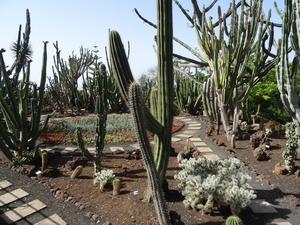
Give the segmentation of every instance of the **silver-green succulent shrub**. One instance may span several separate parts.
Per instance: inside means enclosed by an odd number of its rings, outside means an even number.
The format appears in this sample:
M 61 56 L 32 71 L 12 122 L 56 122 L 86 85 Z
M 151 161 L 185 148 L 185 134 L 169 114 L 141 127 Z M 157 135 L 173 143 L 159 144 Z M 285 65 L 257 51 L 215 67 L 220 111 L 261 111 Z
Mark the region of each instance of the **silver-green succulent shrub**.
M 204 158 L 194 159 L 196 158 L 191 158 L 188 160 L 184 158 L 179 165 L 182 170 L 178 174 L 173 177 L 180 182 L 178 186 L 180 191 L 185 198 L 184 203 L 185 207 L 200 210 L 204 213 L 210 213 L 212 210 L 217 209 L 221 206 L 229 206 L 233 215 L 238 215 L 242 208 L 243 208 L 250 204 L 250 200 L 256 198 L 256 196 L 252 190 L 246 190 L 246 184 L 251 178 L 240 166 L 239 160 L 232 158 L 228 158 L 217 160 L 212 160 Z
M 96 172 L 95 175 L 96 176 L 94 180 L 94 184 L 98 184 L 99 182 L 100 186 L 100 189 L 102 192 L 105 186 L 106 185 L 110 183 L 112 183 L 112 182 L 115 178 L 115 176 L 112 170 L 101 170 L 100 172 Z

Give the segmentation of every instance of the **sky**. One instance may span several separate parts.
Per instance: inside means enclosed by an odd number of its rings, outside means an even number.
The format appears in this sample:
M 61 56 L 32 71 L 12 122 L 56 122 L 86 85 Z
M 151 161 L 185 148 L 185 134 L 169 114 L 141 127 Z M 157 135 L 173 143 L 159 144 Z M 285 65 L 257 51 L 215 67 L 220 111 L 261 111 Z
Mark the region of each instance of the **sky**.
M 98 54 L 103 62 L 106 62 L 105 53 L 105 46 L 108 46 L 108 30 L 117 30 L 120 34 L 124 45 L 127 50 L 127 42 L 130 41 L 130 54 L 129 61 L 135 80 L 157 65 L 157 60 L 153 46 L 155 45 L 154 38 L 156 34 L 156 30 L 143 22 L 134 12 L 134 8 L 137 8 L 141 15 L 150 21 L 156 24 L 156 1 L 143 0 L 87 0 L 83 1 L 59 0 L 0 0 L 0 13 L 1 17 L 0 24 L 0 47 L 7 50 L 4 56 L 5 62 L 8 67 L 14 62 L 10 48 L 11 43 L 17 39 L 19 25 L 22 24 L 22 33 L 25 29 L 26 19 L 26 9 L 29 9 L 31 21 L 31 30 L 30 41 L 33 51 L 33 61 L 31 64 L 31 71 L 30 80 L 39 83 L 42 61 L 43 41 L 49 41 L 48 48 L 47 77 L 52 77 L 53 56 L 55 55 L 55 49 L 53 45 L 57 40 L 61 53 L 61 58 L 67 60 L 72 53 L 79 54 L 79 50 L 81 46 L 91 50 L 97 45 L 99 52 Z M 187 26 L 187 19 L 173 2 L 173 35 L 181 40 L 193 48 L 197 48 L 197 40 L 195 31 Z M 194 59 L 193 55 L 179 44 L 174 43 L 174 53 L 180 54 Z M 191 15 L 193 11 L 191 2 L 187 0 L 180 0 L 181 4 Z M 227 11 L 230 1 L 219 0 L 216 5 L 220 5 L 223 11 Z M 274 8 L 273 0 L 264 0 L 264 11 L 267 12 L 269 8 Z M 272 10 L 272 20 L 280 22 L 276 12 Z M 217 18 L 217 10 L 215 6 L 211 11 L 213 17 Z M 204 4 L 208 4 L 207 1 L 198 1 L 200 8 Z M 283 9 L 283 5 L 282 1 L 278 1 L 279 8 Z

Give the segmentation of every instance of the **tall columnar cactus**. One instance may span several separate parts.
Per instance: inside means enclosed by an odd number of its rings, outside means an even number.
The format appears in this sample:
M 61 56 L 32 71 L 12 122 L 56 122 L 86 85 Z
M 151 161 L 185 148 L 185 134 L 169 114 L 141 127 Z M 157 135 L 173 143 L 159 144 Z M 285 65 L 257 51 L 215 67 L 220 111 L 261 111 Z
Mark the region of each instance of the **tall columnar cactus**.
M 14 77 L 19 77 L 20 70 L 20 65 L 24 66 L 24 62 L 20 63 L 18 62 L 23 59 L 18 56 L 11 69 L 7 71 L 3 56 L 5 49 L 0 49 L 0 68 L 4 85 L 0 87 L 5 89 L 5 97 L 0 93 L 0 109 L 3 115 L 5 124 L 0 123 L 0 133 L 1 137 L 0 142 L 0 148 L 6 157 L 16 165 L 30 162 L 36 159 L 40 154 L 38 145 L 35 142 L 46 126 L 49 118 L 49 115 L 45 118 L 44 123 L 40 126 L 43 101 L 46 76 L 47 54 L 47 42 L 44 42 L 44 48 L 40 84 L 39 89 L 35 83 L 31 95 L 29 95 L 30 77 L 30 61 L 27 63 L 25 72 L 19 86 L 19 90 L 16 97 L 14 82 L 11 82 L 10 75 L 14 73 Z M 25 41 L 22 43 L 20 40 L 18 48 L 20 49 L 19 56 L 23 55 L 29 40 L 30 30 L 30 17 L 28 9 L 27 12 L 27 20 L 25 32 L 23 36 Z M 30 108 L 31 114 L 28 113 Z
M 282 36 L 278 43 L 278 54 L 280 55 L 276 69 L 276 75 L 278 88 L 280 92 L 280 96 L 284 106 L 288 113 L 292 118 L 293 122 L 297 125 L 296 128 L 296 133 L 300 135 L 300 107 L 299 103 L 300 99 L 299 95 L 299 91 L 297 87 L 297 73 L 299 69 L 300 63 L 300 46 L 299 42 L 300 38 L 300 32 L 299 28 L 300 24 L 300 2 L 291 0 L 285 0 L 285 10 L 281 16 L 283 20 L 282 25 Z M 289 59 L 289 51 L 290 53 L 289 43 L 291 43 L 295 55 L 291 66 Z
M 137 83 L 133 82 L 130 87 L 129 92 L 129 97 L 131 113 L 133 118 L 133 123 L 137 138 L 140 146 L 143 159 L 147 173 L 148 181 L 152 191 L 153 200 L 155 208 L 158 218 L 160 225 L 170 224 L 167 209 L 163 195 L 162 187 L 161 187 L 158 174 L 155 165 L 153 156 L 152 151 L 149 140 L 147 137 L 145 113 L 144 114 L 145 107 L 142 100 L 142 94 L 140 89 Z
M 155 142 L 154 157 L 157 170 L 160 178 L 160 182 L 164 181 L 166 170 L 168 165 L 168 161 L 171 145 L 171 140 L 173 116 L 172 112 L 173 108 L 173 92 L 174 86 L 172 54 L 173 49 L 172 42 L 172 0 L 157 0 L 157 18 L 158 22 L 157 33 L 157 42 L 158 48 L 157 52 L 158 60 L 158 79 L 157 77 L 158 84 L 157 91 L 158 105 L 156 106 L 152 105 L 151 107 L 157 107 L 157 115 L 153 116 L 147 109 L 145 112 L 147 120 L 147 129 L 151 132 L 155 134 Z M 121 39 L 117 31 L 110 31 L 109 36 L 109 43 L 110 59 L 114 75 L 124 99 L 128 102 L 128 88 L 134 81 L 125 52 Z
M 78 143 L 83 155 L 89 160 L 93 160 L 95 169 L 95 174 L 101 172 L 101 164 L 103 156 L 104 143 L 106 132 L 107 110 L 108 105 L 107 100 L 107 92 L 106 88 L 107 84 L 107 73 L 105 65 L 97 62 L 95 64 L 94 73 L 96 80 L 96 103 L 97 121 L 96 134 L 97 132 L 95 143 L 96 151 L 95 155 L 91 153 L 86 148 L 82 136 L 81 129 L 77 126 L 77 139 Z

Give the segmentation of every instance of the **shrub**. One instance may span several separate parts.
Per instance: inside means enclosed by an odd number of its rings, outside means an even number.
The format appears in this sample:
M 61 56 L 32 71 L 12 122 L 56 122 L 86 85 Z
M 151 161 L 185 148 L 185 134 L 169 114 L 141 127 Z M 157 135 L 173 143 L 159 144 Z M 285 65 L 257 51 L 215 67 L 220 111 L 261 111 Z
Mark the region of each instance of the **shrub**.
M 220 160 L 211 160 L 203 158 L 196 159 L 194 158 L 188 159 L 183 159 L 179 166 L 183 169 L 175 177 L 176 180 L 180 181 L 179 186 L 179 190 L 185 198 L 183 202 L 186 207 L 190 207 L 194 209 L 201 210 L 206 213 L 208 213 L 221 206 L 230 206 L 233 215 L 238 215 L 241 209 L 250 204 L 250 200 L 256 198 L 256 196 L 252 190 L 245 190 L 246 184 L 251 178 L 240 166 L 239 160 L 232 158 L 228 158 Z

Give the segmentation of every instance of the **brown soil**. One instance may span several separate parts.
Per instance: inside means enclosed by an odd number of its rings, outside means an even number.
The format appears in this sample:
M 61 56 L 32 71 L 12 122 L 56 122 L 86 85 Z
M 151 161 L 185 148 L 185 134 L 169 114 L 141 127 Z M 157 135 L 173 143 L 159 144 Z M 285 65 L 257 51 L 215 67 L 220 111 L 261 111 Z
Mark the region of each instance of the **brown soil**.
M 143 201 L 144 194 L 147 186 L 147 179 L 142 159 L 126 159 L 126 153 L 118 154 L 106 154 L 102 163 L 104 169 L 112 169 L 117 178 L 121 179 L 122 185 L 120 195 L 116 196 L 112 196 L 112 187 L 107 187 L 102 193 L 98 186 L 93 184 L 94 177 L 93 175 L 94 171 L 93 164 L 87 161 L 81 156 L 71 156 L 55 154 L 49 155 L 48 163 L 50 170 L 42 176 L 35 178 L 48 187 L 50 192 L 58 198 L 64 201 L 72 202 L 82 209 L 88 217 L 92 217 L 99 225 L 109 220 L 113 225 L 126 224 L 156 224 L 155 219 L 156 215 L 152 204 Z M 278 135 L 273 135 L 271 142 L 271 149 L 266 151 L 271 158 L 267 161 L 258 161 L 254 159 L 251 146 L 249 140 L 236 140 L 236 149 L 230 149 L 224 134 L 217 135 L 213 132 L 207 138 L 216 144 L 215 148 L 219 150 L 218 145 L 233 156 L 239 158 L 246 168 L 250 170 L 252 174 L 259 177 L 264 183 L 283 192 L 288 196 L 296 197 L 291 199 L 291 204 L 297 202 L 297 196 L 300 197 L 300 189 L 299 191 L 300 180 L 295 174 L 289 175 L 276 175 L 273 171 L 277 162 L 283 163 L 282 152 L 285 148 L 286 139 Z M 209 225 L 219 225 L 224 224 L 225 220 L 230 214 L 229 208 L 216 211 L 209 215 L 203 215 L 198 211 L 186 209 L 182 203 L 183 197 L 177 190 L 178 183 L 174 179 L 174 175 L 180 171 L 175 154 L 170 156 L 168 168 L 166 176 L 169 190 L 165 195 L 168 209 L 176 212 L 181 215 L 181 220 L 188 225 L 198 225 L 202 224 Z M 250 209 L 246 208 L 240 215 L 245 224 L 258 224 L 257 221 L 263 221 L 259 218 L 255 217 Z M 70 178 L 73 169 L 79 164 L 83 165 L 84 169 L 79 178 L 75 179 Z M 176 154 L 183 149 L 184 143 L 180 142 L 171 144 Z M 25 168 L 29 173 L 30 176 L 35 176 L 34 172 L 38 169 L 32 165 L 26 165 Z M 7 161 L 0 154 L 0 163 L 7 164 Z M 181 128 L 182 124 L 177 121 L 174 123 L 178 130 Z M 296 170 L 300 165 L 300 161 L 296 159 Z M 50 140 L 50 134 L 47 138 Z

